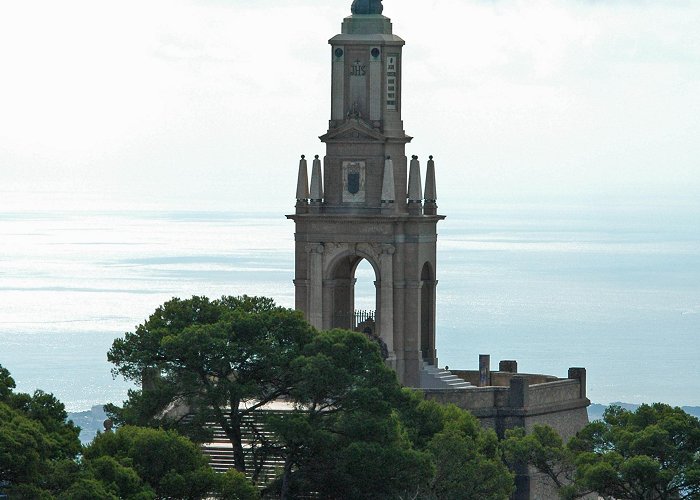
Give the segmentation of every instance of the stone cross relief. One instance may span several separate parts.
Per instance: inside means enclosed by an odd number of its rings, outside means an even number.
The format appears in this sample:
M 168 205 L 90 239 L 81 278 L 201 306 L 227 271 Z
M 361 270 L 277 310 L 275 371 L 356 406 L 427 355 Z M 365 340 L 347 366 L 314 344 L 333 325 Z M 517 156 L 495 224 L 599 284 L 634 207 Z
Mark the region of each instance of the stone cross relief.
M 354 0 L 352 4 L 351 9 L 352 14 L 368 15 L 371 14 L 382 14 L 383 9 L 382 0 Z

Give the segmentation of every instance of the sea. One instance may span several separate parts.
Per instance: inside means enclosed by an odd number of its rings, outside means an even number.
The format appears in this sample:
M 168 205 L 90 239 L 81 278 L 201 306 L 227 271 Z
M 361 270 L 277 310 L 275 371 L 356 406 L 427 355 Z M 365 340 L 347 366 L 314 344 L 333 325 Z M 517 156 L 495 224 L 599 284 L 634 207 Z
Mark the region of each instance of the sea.
M 440 365 L 458 369 L 477 369 L 479 354 L 490 354 L 494 370 L 501 359 L 518 360 L 519 371 L 566 376 L 568 367 L 587 367 L 589 399 L 597 403 L 647 403 L 660 401 L 675 405 L 700 405 L 700 201 L 670 201 L 651 204 L 642 202 L 576 203 L 473 203 L 450 209 L 446 220 L 439 224 L 437 311 L 437 346 Z M 0 365 L 10 370 L 19 391 L 32 392 L 38 389 L 55 394 L 72 413 L 110 402 L 121 404 L 133 384 L 113 375 L 106 354 L 114 340 L 133 330 L 161 304 L 173 297 L 240 295 L 261 295 L 274 298 L 280 306 L 293 307 L 293 224 L 280 213 L 242 213 L 219 210 L 46 210 L 0 210 Z M 373 309 L 373 272 L 367 263 L 358 269 L 357 308 Z

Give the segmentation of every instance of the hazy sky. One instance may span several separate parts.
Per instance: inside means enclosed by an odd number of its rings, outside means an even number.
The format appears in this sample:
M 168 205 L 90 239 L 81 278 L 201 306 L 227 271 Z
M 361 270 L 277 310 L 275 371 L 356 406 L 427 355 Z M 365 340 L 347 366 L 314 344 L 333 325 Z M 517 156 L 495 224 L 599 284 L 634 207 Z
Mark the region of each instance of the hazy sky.
M 64 0 L 1 0 L 0 5 L 0 209 L 76 203 L 89 196 L 93 204 L 192 207 L 281 211 L 292 210 L 299 154 L 324 154 L 319 138 L 326 130 L 330 112 L 330 49 L 326 41 L 340 31 L 341 19 L 350 13 L 351 0 Z M 578 198 L 700 196 L 700 0 L 384 0 L 385 14 L 393 20 L 395 33 L 405 39 L 403 113 L 406 132 L 415 137 L 407 154 L 436 155 L 440 207 L 459 205 L 466 200 L 535 199 L 552 196 Z

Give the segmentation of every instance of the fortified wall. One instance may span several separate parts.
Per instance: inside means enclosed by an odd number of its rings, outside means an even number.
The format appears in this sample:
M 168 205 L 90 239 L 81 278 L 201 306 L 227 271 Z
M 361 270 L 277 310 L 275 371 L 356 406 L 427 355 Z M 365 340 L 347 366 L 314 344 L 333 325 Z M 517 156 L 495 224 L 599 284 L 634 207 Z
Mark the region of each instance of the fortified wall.
M 548 425 L 556 429 L 565 440 L 570 438 L 588 422 L 587 408 L 590 403 L 586 395 L 586 368 L 570 368 L 566 379 L 548 375 L 517 373 L 517 363 L 513 361 L 500 361 L 498 371 L 487 371 L 484 377 L 484 371 L 458 370 L 451 370 L 450 373 L 473 385 L 469 389 L 431 388 L 423 389 L 426 398 L 442 403 L 452 403 L 461 408 L 468 410 L 479 419 L 484 427 L 495 430 L 499 437 L 503 437 L 505 430 L 517 427 L 524 427 L 528 432 L 536 425 Z
M 590 404 L 586 394 L 586 368 L 569 368 L 567 378 L 538 374 L 517 373 L 517 361 L 508 360 L 500 361 L 498 371 L 490 371 L 489 366 L 490 357 L 481 355 L 479 364 L 481 370 L 444 370 L 442 376 L 448 378 L 453 376 L 471 385 L 467 388 L 423 388 L 425 397 L 443 404 L 453 404 L 470 412 L 477 417 L 485 428 L 493 429 L 501 439 L 507 430 L 522 426 L 529 434 L 536 425 L 547 425 L 556 430 L 565 442 L 588 423 L 587 408 Z M 522 465 L 516 468 L 516 491 L 513 500 L 542 500 L 558 498 L 556 487 L 549 478 L 533 469 Z

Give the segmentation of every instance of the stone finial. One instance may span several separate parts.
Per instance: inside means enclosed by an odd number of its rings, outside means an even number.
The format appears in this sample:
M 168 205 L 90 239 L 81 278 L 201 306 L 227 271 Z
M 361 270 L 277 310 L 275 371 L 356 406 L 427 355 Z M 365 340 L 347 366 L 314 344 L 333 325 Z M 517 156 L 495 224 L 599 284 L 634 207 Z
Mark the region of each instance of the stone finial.
M 395 187 L 394 178 L 393 161 L 390 156 L 387 156 L 385 162 L 383 178 L 381 200 L 382 204 L 387 204 L 394 203 L 395 199 Z
M 408 187 L 408 199 L 409 203 L 421 203 L 422 199 L 422 186 L 420 170 L 420 164 L 417 156 L 413 155 L 410 163 Z
M 425 193 L 424 197 L 426 202 L 435 202 L 437 197 L 436 194 L 435 169 L 435 164 L 432 155 L 427 164 L 427 168 L 425 184 Z
M 312 166 L 311 186 L 310 193 L 311 203 L 321 203 L 323 199 L 323 190 L 322 175 L 321 162 L 318 155 L 315 155 Z
M 425 215 L 437 215 L 436 192 L 435 165 L 432 154 L 427 164 L 425 184 L 425 191 L 424 195 L 425 201 Z
M 307 162 L 304 155 L 302 155 L 299 164 L 298 180 L 296 194 L 296 198 L 297 202 L 301 202 L 306 203 L 309 197 L 308 177 L 307 168 Z
M 382 14 L 383 10 L 382 0 L 354 0 L 351 7 L 351 11 L 353 15 L 357 15 Z

